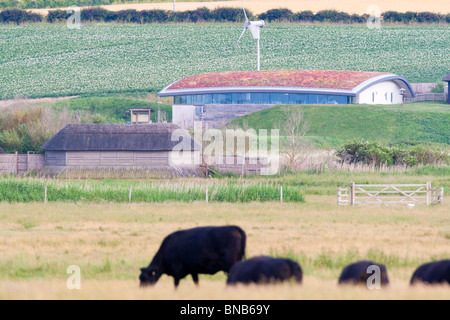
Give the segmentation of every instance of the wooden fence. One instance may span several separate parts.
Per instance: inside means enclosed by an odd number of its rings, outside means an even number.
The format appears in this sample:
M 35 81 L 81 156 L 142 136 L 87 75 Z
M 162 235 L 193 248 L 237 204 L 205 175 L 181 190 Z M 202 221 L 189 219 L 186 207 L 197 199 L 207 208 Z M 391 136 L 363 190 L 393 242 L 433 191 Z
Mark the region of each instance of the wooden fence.
M 18 154 L 17 152 L 14 154 L 0 154 L 0 174 L 25 174 L 33 171 L 38 172 L 45 166 L 45 156 L 41 154 L 36 154 L 29 152 L 26 154 Z
M 405 98 L 405 102 L 414 102 L 433 101 L 445 101 L 445 94 L 443 93 L 424 93 L 420 94 L 416 94 L 415 98 Z
M 431 188 L 431 182 L 427 182 L 426 184 L 356 184 L 352 182 L 349 188 L 337 188 L 337 205 L 344 205 L 358 206 L 367 205 L 367 206 L 374 205 L 393 206 L 404 205 L 411 206 L 420 205 L 432 205 L 443 204 L 444 192 L 443 188 Z

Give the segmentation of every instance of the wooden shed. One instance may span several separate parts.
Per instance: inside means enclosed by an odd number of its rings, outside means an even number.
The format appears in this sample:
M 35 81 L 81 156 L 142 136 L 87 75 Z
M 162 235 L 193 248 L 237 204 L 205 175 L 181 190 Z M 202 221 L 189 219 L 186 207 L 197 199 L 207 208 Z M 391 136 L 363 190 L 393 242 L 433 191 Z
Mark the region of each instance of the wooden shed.
M 450 104 L 450 73 L 448 73 L 442 80 L 442 81 L 447 82 L 448 86 L 447 99 L 447 103 Z
M 200 157 L 201 146 L 191 138 L 188 132 L 173 124 L 154 123 L 137 125 L 125 124 L 69 124 L 49 140 L 41 147 L 45 152 L 45 168 L 54 170 L 80 167 L 97 169 L 102 167 L 111 168 L 149 167 L 156 169 L 195 169 L 200 167 L 198 157 Z M 176 151 L 182 140 L 184 146 L 190 146 L 181 152 Z

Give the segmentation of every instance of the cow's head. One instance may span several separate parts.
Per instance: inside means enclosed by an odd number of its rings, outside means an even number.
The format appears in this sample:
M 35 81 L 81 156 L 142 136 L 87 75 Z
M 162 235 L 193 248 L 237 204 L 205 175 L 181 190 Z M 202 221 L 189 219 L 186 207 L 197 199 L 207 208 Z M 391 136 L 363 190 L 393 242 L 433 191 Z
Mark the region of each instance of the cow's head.
M 139 278 L 140 280 L 140 286 L 143 287 L 153 285 L 157 282 L 161 275 L 161 274 L 156 268 L 149 266 L 151 267 L 145 268 L 141 268 L 141 274 Z

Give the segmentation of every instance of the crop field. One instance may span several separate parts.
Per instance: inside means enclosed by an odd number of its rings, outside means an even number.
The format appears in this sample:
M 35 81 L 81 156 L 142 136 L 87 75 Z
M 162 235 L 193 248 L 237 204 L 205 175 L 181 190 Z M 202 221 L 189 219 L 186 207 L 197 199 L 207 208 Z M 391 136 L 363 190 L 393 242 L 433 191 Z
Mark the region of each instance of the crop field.
M 80 30 L 70 29 L 63 25 L 0 26 L 0 68 L 0 98 L 84 95 L 95 95 L 132 92 L 157 92 L 170 83 L 188 75 L 204 72 L 243 70 L 252 70 L 256 68 L 256 44 L 250 36 L 245 36 L 239 45 L 235 43 L 242 30 L 241 24 L 210 24 L 186 25 L 180 24 L 154 25 L 82 25 Z M 404 27 L 384 27 L 372 30 L 364 26 L 291 25 L 271 24 L 262 30 L 261 51 L 261 69 L 326 69 L 392 72 L 406 77 L 411 82 L 436 82 L 443 78 L 442 70 L 449 66 L 450 46 L 450 29 L 436 26 Z
M 333 196 L 310 196 L 306 197 L 306 203 L 286 204 L 275 203 L 228 204 L 180 203 L 150 204 L 25 203 L 18 204 L 0 203 L 0 299 L 228 299 L 448 299 L 448 287 L 409 286 L 410 277 L 417 266 L 433 259 L 449 258 L 450 229 L 449 204 L 434 207 L 392 208 L 338 207 Z M 176 230 L 204 225 L 227 225 L 240 225 L 247 234 L 247 258 L 259 255 L 284 256 L 298 261 L 304 272 L 303 285 L 287 284 L 230 288 L 225 285 L 226 275 L 220 272 L 212 276 L 201 274 L 199 286 L 195 287 L 190 277 L 183 278 L 178 289 L 174 290 L 172 278 L 165 274 L 153 288 L 139 289 L 139 268 L 147 266 L 166 235 Z M 337 280 L 344 265 L 359 259 L 371 259 L 387 265 L 390 287 L 379 290 L 369 290 L 363 287 L 350 288 L 337 286 Z M 69 276 L 67 268 L 74 265 L 80 268 L 81 288 L 71 290 L 65 285 Z

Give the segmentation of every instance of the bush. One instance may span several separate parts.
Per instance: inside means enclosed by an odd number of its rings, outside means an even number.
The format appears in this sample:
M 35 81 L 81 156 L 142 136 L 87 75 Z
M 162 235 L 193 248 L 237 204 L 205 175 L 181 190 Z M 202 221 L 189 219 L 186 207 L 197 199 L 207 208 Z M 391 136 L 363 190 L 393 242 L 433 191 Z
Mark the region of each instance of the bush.
M 229 8 L 223 7 L 225 8 L 218 8 L 212 11 L 211 13 L 211 17 L 214 21 L 219 22 L 241 22 L 245 21 L 245 18 L 243 10 L 239 8 Z M 246 10 L 246 12 L 248 19 L 252 19 L 253 15 L 250 11 Z
M 314 20 L 315 15 L 314 14 L 312 11 L 301 11 L 303 12 L 299 12 L 292 15 L 292 20 L 295 21 L 309 22 L 313 22 Z
M 174 20 L 178 22 L 199 22 L 209 21 L 213 19 L 213 12 L 211 12 L 208 8 L 204 7 L 205 8 L 199 8 L 195 10 L 185 11 L 175 12 L 172 18 L 172 20 Z
M 259 15 L 258 18 L 269 22 L 276 21 L 292 21 L 293 17 L 293 13 L 291 10 L 287 9 L 271 9 L 266 12 Z
M 133 9 L 129 9 L 131 10 L 123 10 L 116 12 L 116 19 L 113 20 L 119 22 L 124 23 L 141 23 L 141 13 Z
M 315 16 L 315 21 L 322 22 L 350 22 L 350 15 L 346 13 L 342 12 L 339 12 L 335 10 L 323 10 L 318 12 L 317 12 Z
M 352 164 L 361 163 L 370 165 L 374 165 L 378 167 L 382 165 L 405 165 L 409 166 L 422 165 L 438 165 L 450 163 L 450 155 L 448 150 L 436 146 L 420 145 L 413 146 L 408 148 L 404 146 L 389 147 L 373 141 L 366 141 L 362 139 L 346 142 L 344 146 L 337 151 L 337 156 L 343 162 Z
M 390 165 L 394 164 L 393 162 L 393 158 L 388 148 L 381 145 L 377 142 L 372 141 L 366 141 L 363 139 L 348 142 L 337 152 L 337 156 L 344 162 L 351 163 L 349 164 L 361 163 L 378 166 L 380 166 L 385 164 Z
M 51 12 L 50 10 L 46 18 L 46 21 L 50 23 L 55 23 L 67 21 L 67 19 L 71 16 L 66 11 L 60 10 L 52 10 Z
M 382 14 L 383 20 L 383 21 L 392 23 L 401 22 L 403 21 L 403 14 L 395 11 L 388 11 Z
M 429 12 L 421 12 L 417 14 L 417 22 L 422 23 L 439 23 L 441 19 L 441 15 L 435 13 Z
M 0 22 L 3 23 L 15 23 L 18 25 L 22 23 L 29 22 L 42 22 L 42 17 L 40 14 L 28 12 L 24 10 L 18 9 L 10 9 L 0 12 Z
M 101 22 L 110 21 L 109 17 L 111 13 L 111 12 L 105 9 L 98 7 L 94 7 L 96 8 L 90 8 L 81 10 L 81 20 L 84 21 L 92 21 Z
M 169 16 L 168 11 L 160 10 L 146 10 L 140 12 L 140 19 L 141 23 L 152 23 L 156 22 L 161 23 L 166 22 L 169 20 Z

